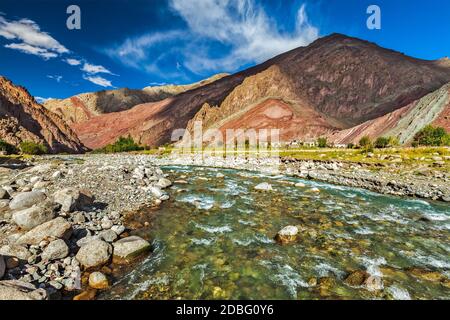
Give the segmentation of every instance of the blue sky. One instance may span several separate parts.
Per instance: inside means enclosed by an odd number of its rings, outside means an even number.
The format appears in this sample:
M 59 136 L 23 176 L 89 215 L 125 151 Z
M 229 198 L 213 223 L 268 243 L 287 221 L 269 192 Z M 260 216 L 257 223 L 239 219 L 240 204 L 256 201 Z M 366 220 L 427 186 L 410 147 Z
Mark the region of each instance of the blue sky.
M 244 0 L 97 0 L 0 0 L 0 74 L 25 87 L 35 96 L 45 98 L 62 98 L 83 92 L 123 87 L 136 88 L 167 83 L 190 83 L 220 72 L 235 72 L 261 62 L 275 55 L 299 46 L 307 45 L 318 37 L 337 32 L 376 42 L 380 45 L 421 59 L 436 59 L 450 55 L 450 1 L 436 0 L 421 1 L 417 0 Z M 76 3 L 81 9 L 81 30 L 69 30 L 66 26 L 66 7 Z M 369 30 L 366 26 L 366 8 L 374 3 L 381 8 L 381 30 Z

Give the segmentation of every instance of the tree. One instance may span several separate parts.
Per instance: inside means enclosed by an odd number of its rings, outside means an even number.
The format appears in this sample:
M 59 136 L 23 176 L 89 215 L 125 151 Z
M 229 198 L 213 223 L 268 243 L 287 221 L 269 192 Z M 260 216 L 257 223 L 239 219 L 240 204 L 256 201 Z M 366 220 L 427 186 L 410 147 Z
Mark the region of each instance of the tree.
M 355 147 L 354 143 L 348 143 L 347 146 L 348 149 L 353 149 Z
M 119 137 L 119 139 L 113 144 L 109 144 L 102 148 L 95 151 L 98 153 L 107 153 L 126 152 L 143 150 L 145 148 L 134 142 L 133 137 L 129 136 L 127 137 Z
M 321 137 L 317 139 L 317 144 L 319 148 L 326 148 L 328 144 L 327 139 L 326 137 Z
M 19 147 L 22 153 L 32 155 L 37 155 L 44 154 L 48 153 L 48 149 L 45 145 L 33 142 L 34 141 L 24 141 L 19 144 Z
M 372 147 L 372 143 L 370 137 L 368 136 L 364 136 L 360 139 L 359 144 L 359 146 L 362 148 L 367 148 Z
M 378 137 L 375 142 L 374 144 L 375 148 L 387 148 L 390 144 L 390 142 L 389 137 Z
M 438 146 L 449 145 L 449 139 L 450 141 L 449 135 L 444 128 L 440 127 L 434 127 L 431 125 L 426 125 L 423 129 L 416 133 L 413 139 L 413 146 Z

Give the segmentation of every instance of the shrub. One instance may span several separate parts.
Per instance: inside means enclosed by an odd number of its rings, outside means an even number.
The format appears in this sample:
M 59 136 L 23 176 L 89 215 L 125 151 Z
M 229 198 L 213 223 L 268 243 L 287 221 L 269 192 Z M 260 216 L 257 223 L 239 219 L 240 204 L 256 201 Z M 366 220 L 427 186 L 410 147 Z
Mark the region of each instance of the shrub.
M 450 145 L 450 139 L 449 135 L 444 128 L 440 127 L 434 127 L 431 125 L 427 125 L 414 136 L 413 141 L 413 146 L 439 146 Z
M 132 139 L 129 135 L 127 138 L 123 137 L 121 137 L 113 144 L 106 145 L 106 146 L 100 149 L 95 150 L 96 153 L 111 153 L 124 152 L 137 151 L 144 150 L 144 147 L 141 146 L 134 142 L 133 137 Z
M 367 148 L 372 147 L 372 143 L 370 137 L 368 136 L 364 136 L 360 139 L 359 144 L 359 146 L 362 148 Z
M 48 150 L 46 146 L 42 144 L 37 143 L 30 141 L 24 141 L 20 143 L 19 147 L 21 152 L 25 154 L 33 155 L 37 155 L 44 154 L 48 153 Z
M 386 147 L 390 146 L 390 141 L 389 137 L 378 137 L 375 142 L 374 144 L 375 148 L 388 148 Z
M 328 138 L 322 137 L 321 137 L 317 139 L 317 144 L 319 148 L 326 148 L 328 144 L 327 139 Z
M 354 143 L 348 143 L 347 146 L 348 149 L 353 149 L 355 147 Z
M 17 151 L 15 147 L 15 146 L 12 145 L 3 140 L 0 139 L 0 151 L 6 152 L 8 154 L 16 153 Z

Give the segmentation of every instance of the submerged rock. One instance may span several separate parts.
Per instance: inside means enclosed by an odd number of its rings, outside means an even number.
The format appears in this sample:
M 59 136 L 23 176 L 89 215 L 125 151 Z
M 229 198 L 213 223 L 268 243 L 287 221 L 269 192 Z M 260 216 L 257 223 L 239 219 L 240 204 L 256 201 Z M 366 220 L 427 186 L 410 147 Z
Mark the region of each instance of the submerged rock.
M 254 187 L 256 189 L 254 190 L 263 191 L 269 191 L 273 190 L 272 185 L 268 183 L 264 182 L 259 184 Z
M 150 243 L 147 241 L 137 236 L 130 236 L 125 238 L 121 239 L 113 244 L 114 248 L 114 256 L 123 259 L 130 259 L 134 258 L 143 253 L 150 250 Z
M 350 286 L 359 286 L 363 285 L 366 280 L 370 275 L 366 271 L 362 270 L 358 270 L 349 274 L 343 282 Z
M 294 241 L 298 238 L 297 237 L 299 230 L 296 226 L 286 226 L 278 232 L 275 238 L 276 241 L 282 244 L 286 244 Z
M 90 274 L 89 279 L 89 286 L 95 289 L 105 289 L 109 287 L 109 283 L 108 279 L 103 273 L 99 272 L 94 272 Z

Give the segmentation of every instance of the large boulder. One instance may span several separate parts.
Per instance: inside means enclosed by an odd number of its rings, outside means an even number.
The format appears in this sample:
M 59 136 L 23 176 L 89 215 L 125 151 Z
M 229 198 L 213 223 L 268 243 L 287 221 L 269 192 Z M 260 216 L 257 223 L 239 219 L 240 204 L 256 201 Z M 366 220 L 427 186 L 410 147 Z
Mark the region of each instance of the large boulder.
M 112 251 L 111 245 L 104 241 L 98 239 L 90 241 L 81 247 L 76 255 L 76 259 L 87 269 L 101 266 L 107 263 L 110 259 Z
M 297 227 L 295 226 L 286 226 L 278 232 L 275 238 L 276 241 L 282 244 L 286 244 L 294 241 L 298 238 L 297 237 L 299 231 Z
M 23 235 L 17 240 L 17 244 L 26 244 L 35 245 L 39 244 L 42 240 L 59 238 L 66 239 L 66 240 L 70 237 L 72 230 L 71 224 L 62 217 L 57 217 L 57 218 L 42 224 L 34 228 Z
M 43 289 L 38 289 L 32 284 L 25 282 L 17 280 L 5 280 L 0 282 L 0 300 L 42 300 L 47 299 L 47 292 Z
M 37 205 L 33 205 L 32 207 L 24 209 L 14 212 L 12 217 L 15 223 L 21 228 L 25 230 L 29 230 L 43 223 L 47 222 L 51 220 L 55 217 L 55 212 L 53 204 L 49 201 L 45 201 L 45 202 Z
M 160 178 L 156 184 L 156 186 L 162 189 L 164 189 L 172 185 L 172 183 L 169 179 L 165 178 Z
M 91 205 L 94 201 L 94 197 L 89 191 L 85 190 L 80 190 L 73 188 L 65 188 L 54 193 L 53 196 L 54 202 L 61 205 L 61 211 L 66 213 L 78 210 L 84 210 L 86 206 Z
M 9 204 L 10 209 L 13 210 L 19 210 L 23 209 L 28 208 L 34 205 L 43 202 L 46 198 L 46 194 L 41 191 L 31 191 L 29 192 L 23 192 L 16 195 L 14 197 Z
M 43 261 L 49 261 L 58 259 L 62 259 L 68 256 L 69 252 L 69 248 L 65 242 L 65 241 L 61 239 L 57 239 L 57 240 L 51 242 L 43 251 L 41 256 Z
M 7 259 L 10 257 L 14 257 L 19 259 L 20 260 L 27 261 L 31 254 L 26 247 L 19 245 L 14 244 L 12 245 L 5 245 L 1 247 L 0 248 L 0 255 L 3 255 Z
M 113 244 L 114 248 L 114 257 L 122 259 L 132 259 L 144 252 L 150 250 L 150 243 L 147 241 L 137 236 L 128 236 L 130 237 L 123 238 L 119 240 Z

